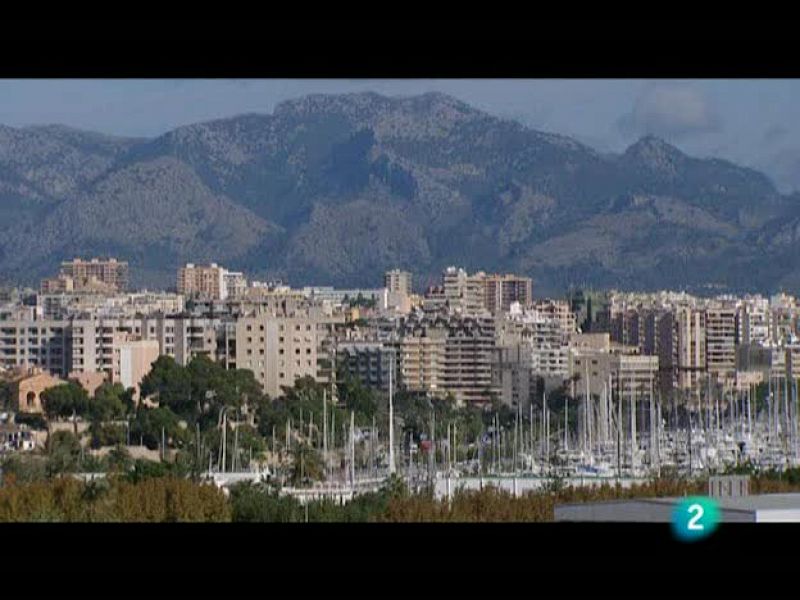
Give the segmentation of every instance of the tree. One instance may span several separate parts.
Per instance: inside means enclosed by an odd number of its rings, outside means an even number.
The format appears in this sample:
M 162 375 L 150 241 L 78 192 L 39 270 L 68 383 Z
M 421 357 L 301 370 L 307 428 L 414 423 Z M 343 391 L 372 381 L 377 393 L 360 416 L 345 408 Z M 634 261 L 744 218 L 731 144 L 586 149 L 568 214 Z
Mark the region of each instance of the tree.
M 166 407 L 149 408 L 140 406 L 130 427 L 132 441 L 141 440 L 151 451 L 160 447 L 162 439 L 162 431 L 166 441 L 183 442 L 187 437 L 187 432 L 180 427 L 180 419 L 170 408 Z
M 0 381 L 0 410 L 5 411 L 10 411 L 13 407 L 13 398 L 12 387 L 10 383 L 4 381 Z
M 74 415 L 81 416 L 87 414 L 89 407 L 89 398 L 84 388 L 77 383 L 73 382 L 69 382 L 48 389 L 42 392 L 41 396 L 43 403 L 44 412 L 50 418 L 67 418 Z
M 94 400 L 90 403 L 88 412 L 91 419 L 96 422 L 100 422 L 124 418 L 127 413 L 133 408 L 133 403 L 132 396 L 133 390 L 126 390 L 120 383 L 105 383 L 96 389 Z
M 81 451 L 81 446 L 79 440 L 73 433 L 66 431 L 57 431 L 48 437 L 47 448 L 48 459 L 47 464 L 47 471 L 50 476 L 62 473 L 73 472 L 78 469 Z
M 126 472 L 133 466 L 133 460 L 128 450 L 122 445 L 116 445 L 109 453 L 107 459 L 109 470 L 113 472 Z
M 150 372 L 144 377 L 140 388 L 143 396 L 156 396 L 160 406 L 169 409 L 180 418 L 193 425 L 199 422 L 203 431 L 216 426 L 219 412 L 222 407 L 240 408 L 246 405 L 255 407 L 260 405 L 264 399 L 261 387 L 251 371 L 239 369 L 230 371 L 202 354 L 192 359 L 186 367 L 177 364 L 171 357 L 162 356 L 154 363 Z

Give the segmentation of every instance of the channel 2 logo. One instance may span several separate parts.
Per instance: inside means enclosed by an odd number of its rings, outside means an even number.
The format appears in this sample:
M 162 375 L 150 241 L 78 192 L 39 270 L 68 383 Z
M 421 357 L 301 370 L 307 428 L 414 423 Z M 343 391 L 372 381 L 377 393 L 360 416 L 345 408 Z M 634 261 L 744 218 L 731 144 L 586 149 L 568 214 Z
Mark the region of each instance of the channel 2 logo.
M 693 542 L 709 537 L 716 529 L 719 522 L 719 508 L 715 501 L 707 497 L 689 497 L 678 503 L 673 512 L 672 519 L 672 531 L 678 539 L 685 542 Z

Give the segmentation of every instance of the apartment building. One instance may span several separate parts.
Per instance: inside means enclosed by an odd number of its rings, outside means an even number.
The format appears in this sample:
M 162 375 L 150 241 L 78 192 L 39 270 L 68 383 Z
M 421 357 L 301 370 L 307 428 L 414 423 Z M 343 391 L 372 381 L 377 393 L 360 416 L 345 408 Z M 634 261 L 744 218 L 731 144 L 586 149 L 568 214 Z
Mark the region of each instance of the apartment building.
M 462 268 L 448 267 L 442 275 L 444 297 L 450 307 L 471 314 L 476 314 L 486 311 L 496 315 L 510 310 L 512 305 L 516 303 L 524 307 L 530 306 L 533 302 L 532 295 L 532 280 L 527 277 L 522 277 L 511 274 L 488 274 L 484 272 L 480 272 L 470 275 Z
M 707 369 L 713 380 L 719 383 L 730 384 L 735 381 L 736 371 L 736 309 L 732 307 L 715 307 L 706 309 L 706 361 Z
M 623 402 L 629 402 L 634 398 L 639 399 L 655 397 L 657 391 L 659 370 L 658 357 L 638 354 L 638 348 L 614 344 L 607 349 L 584 347 L 570 351 L 570 379 L 572 383 L 572 395 L 578 397 L 584 397 L 587 393 L 593 397 L 605 397 L 610 393 L 614 399 L 622 398 Z
M 248 287 L 248 283 L 246 278 L 242 272 L 225 271 L 223 273 L 223 288 L 225 291 L 223 298 L 230 298 L 235 299 L 244 297 Z
M 137 403 L 140 398 L 140 385 L 144 377 L 150 372 L 152 365 L 158 358 L 160 354 L 159 343 L 155 340 L 132 339 L 129 335 L 118 336 L 114 349 L 111 382 L 119 383 L 126 389 L 134 389 L 133 398 Z
M 337 361 L 341 369 L 351 377 L 358 379 L 366 386 L 388 392 L 390 371 L 392 375 L 395 389 L 399 386 L 397 379 L 397 352 L 394 347 L 377 342 L 348 342 L 337 344 L 336 351 Z
M 402 294 L 409 297 L 412 293 L 412 273 L 398 269 L 392 269 L 394 270 L 387 271 L 384 276 L 384 287 L 391 293 Z
M 518 305 L 512 305 L 511 310 L 498 323 L 497 346 L 510 349 L 516 346 L 522 346 L 526 349 L 524 353 L 514 354 L 525 357 L 533 375 L 544 379 L 546 390 L 558 385 L 568 376 L 568 357 L 570 336 L 575 333 L 575 319 L 567 304 L 557 301 L 542 301 L 531 308 L 524 309 Z
M 64 293 L 38 294 L 37 299 L 37 307 L 41 308 L 41 313 L 44 318 L 53 320 L 70 318 L 75 316 L 88 315 L 126 317 L 133 317 L 157 313 L 170 314 L 181 313 L 184 309 L 184 297 L 179 294 L 163 292 L 138 292 L 135 293 L 102 295 L 98 294 Z
M 115 353 L 123 342 L 134 340 L 154 340 L 158 345 L 160 354 L 171 356 L 180 364 L 186 365 L 193 356 L 204 354 L 215 360 L 218 356 L 217 341 L 221 318 L 196 317 L 184 314 L 168 316 L 161 315 L 133 318 L 76 317 L 60 320 L 35 319 L 31 320 L 0 320 L 0 366 L 8 368 L 37 366 L 55 376 L 66 377 L 70 374 L 104 372 L 110 381 L 114 375 Z
M 492 371 L 494 384 L 498 391 L 501 402 L 514 408 L 519 407 L 527 411 L 537 395 L 538 391 L 538 374 L 533 371 L 531 356 L 531 347 L 523 344 L 497 347 Z
M 187 297 L 196 297 L 214 300 L 223 300 L 228 297 L 226 276 L 226 270 L 215 263 L 208 265 L 196 265 L 192 263 L 188 263 L 178 270 L 177 281 L 177 292 Z
M 73 261 L 64 261 L 61 265 L 60 275 L 73 279 L 74 291 L 90 288 L 97 283 L 112 291 L 126 291 L 129 283 L 129 264 L 125 261 L 119 261 L 114 258 L 103 259 L 99 258 L 93 258 L 87 261 L 76 257 Z
M 442 277 L 443 284 L 442 289 L 444 300 L 451 309 L 470 314 L 479 314 L 487 310 L 485 300 L 485 293 L 482 278 L 474 276 L 469 276 L 464 269 L 451 266 L 444 270 Z
M 475 276 L 482 284 L 483 290 L 484 306 L 493 314 L 509 311 L 512 304 L 517 303 L 524 307 L 531 305 L 533 301 L 532 294 L 532 279 L 511 274 L 488 274 L 480 273 Z
M 226 361 L 228 368 L 249 369 L 262 385 L 265 393 L 275 398 L 282 394 L 282 387 L 292 387 L 297 379 L 308 376 L 318 381 L 327 381 L 332 368 L 324 363 L 331 360 L 324 343 L 330 335 L 330 327 L 344 319 L 340 316 L 331 317 L 317 310 L 310 309 L 305 314 L 281 315 L 262 313 L 238 318 L 232 328 L 235 344 L 227 346 L 228 357 Z
M 495 357 L 495 322 L 491 316 L 471 316 L 458 313 L 431 315 L 415 313 L 399 321 L 397 334 L 399 341 L 400 377 L 403 386 L 410 391 L 424 392 L 441 397 L 452 394 L 459 403 L 485 403 L 498 393 L 492 374 L 492 367 Z
M 0 366 L 8 369 L 37 367 L 57 377 L 66 377 L 69 372 L 68 366 L 70 345 L 69 324 L 62 321 L 42 321 L 30 319 L 9 319 L 0 321 Z

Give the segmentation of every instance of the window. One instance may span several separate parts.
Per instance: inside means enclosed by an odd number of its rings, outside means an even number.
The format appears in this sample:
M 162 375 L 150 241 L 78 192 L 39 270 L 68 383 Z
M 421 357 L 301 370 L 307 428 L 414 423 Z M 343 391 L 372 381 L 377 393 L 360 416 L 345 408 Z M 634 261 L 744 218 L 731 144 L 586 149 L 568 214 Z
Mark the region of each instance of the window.
M 251 330 L 252 332 L 252 327 L 251 325 L 247 325 L 246 327 L 246 331 L 250 332 Z
M 299 324 L 295 326 L 295 330 L 298 331 L 302 330 L 301 329 L 300 325 Z
M 309 355 L 311 354 L 311 348 L 307 348 L 306 350 L 306 354 Z
M 300 348 L 296 348 L 295 351 L 295 353 L 299 355 L 300 353 Z
M 279 355 L 283 355 L 284 354 L 284 350 L 285 349 L 281 348 L 279 350 Z
M 285 378 L 285 374 L 282 372 L 279 373 L 279 378 L 283 379 Z

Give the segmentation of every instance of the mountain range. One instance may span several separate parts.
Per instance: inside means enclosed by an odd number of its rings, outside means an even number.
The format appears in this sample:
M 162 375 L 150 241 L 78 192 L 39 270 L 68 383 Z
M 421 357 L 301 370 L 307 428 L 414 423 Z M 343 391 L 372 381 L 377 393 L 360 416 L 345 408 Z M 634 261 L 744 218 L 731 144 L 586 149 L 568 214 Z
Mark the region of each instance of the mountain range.
M 800 290 L 800 194 L 782 195 L 764 174 L 715 158 L 693 158 L 654 136 L 643 137 L 620 154 L 601 153 L 568 137 L 532 130 L 517 122 L 492 116 L 449 96 L 433 93 L 404 98 L 365 93 L 344 95 L 313 95 L 281 103 L 272 114 L 249 114 L 176 128 L 157 138 L 121 138 L 54 125 L 20 128 L 0 127 L 0 283 L 35 285 L 39 278 L 56 273 L 61 259 L 107 255 L 130 261 L 132 284 L 154 288 L 174 286 L 176 270 L 184 262 L 216 262 L 259 278 L 278 278 L 295 285 L 378 286 L 387 268 L 410 268 L 418 288 L 437 282 L 441 269 L 452 264 L 475 270 L 514 272 L 533 276 L 535 293 L 558 293 L 573 285 L 633 289 L 679 288 L 742 291 Z

